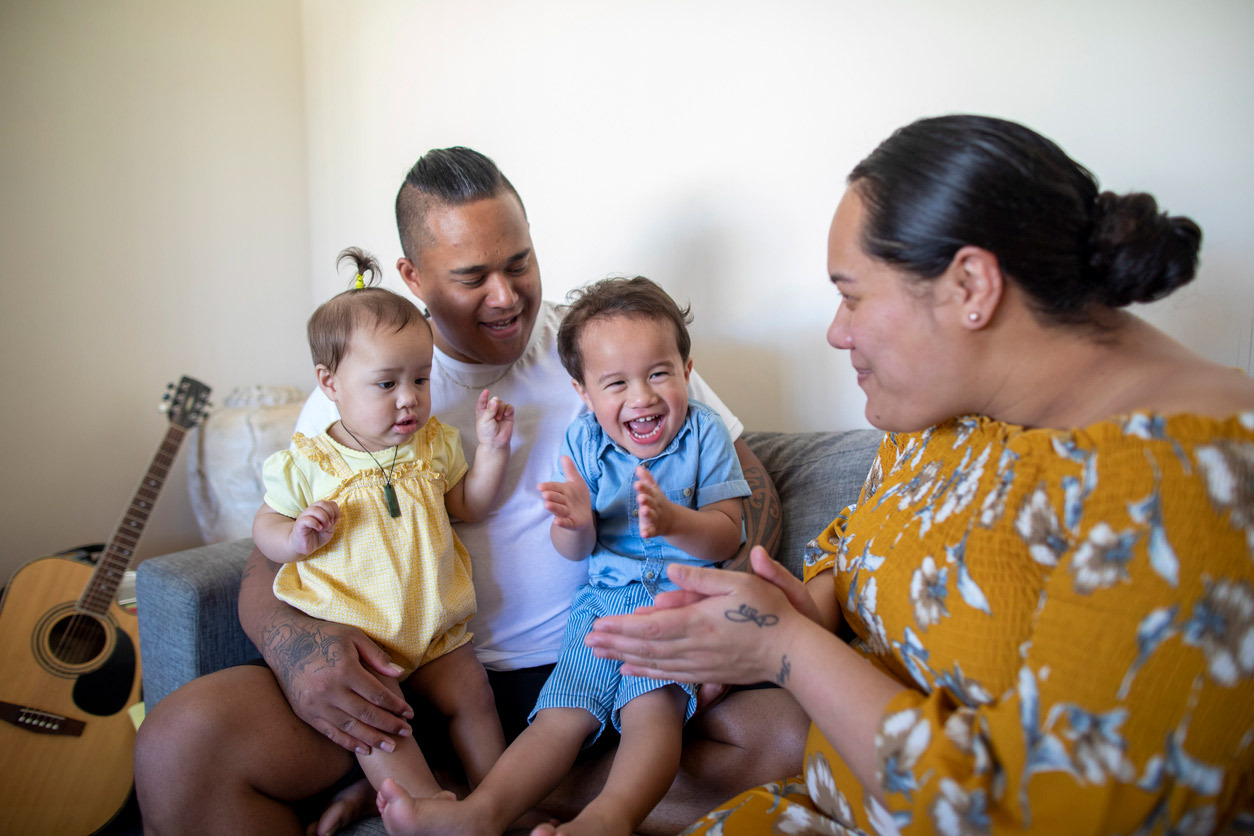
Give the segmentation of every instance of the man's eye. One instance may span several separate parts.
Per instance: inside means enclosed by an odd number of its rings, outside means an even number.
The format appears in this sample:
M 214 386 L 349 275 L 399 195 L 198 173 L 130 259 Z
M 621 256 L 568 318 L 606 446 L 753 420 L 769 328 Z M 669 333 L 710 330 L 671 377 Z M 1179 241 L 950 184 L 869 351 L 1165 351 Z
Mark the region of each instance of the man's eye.
M 483 276 L 472 278 L 457 281 L 462 287 L 473 288 L 480 286 L 485 280 Z
M 516 276 L 524 275 L 529 269 L 529 265 L 525 263 L 508 266 L 507 271 L 506 271 L 509 275 Z

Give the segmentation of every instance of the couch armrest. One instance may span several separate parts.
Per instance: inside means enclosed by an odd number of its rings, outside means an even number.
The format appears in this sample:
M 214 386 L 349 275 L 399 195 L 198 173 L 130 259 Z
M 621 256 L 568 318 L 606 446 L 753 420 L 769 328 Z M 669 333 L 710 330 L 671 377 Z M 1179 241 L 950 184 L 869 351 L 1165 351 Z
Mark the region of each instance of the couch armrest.
M 248 539 L 210 545 L 144 561 L 137 567 L 136 586 L 144 697 L 148 710 L 173 690 L 199 676 L 260 656 L 238 622 L 237 603 L 241 573 L 254 544 Z

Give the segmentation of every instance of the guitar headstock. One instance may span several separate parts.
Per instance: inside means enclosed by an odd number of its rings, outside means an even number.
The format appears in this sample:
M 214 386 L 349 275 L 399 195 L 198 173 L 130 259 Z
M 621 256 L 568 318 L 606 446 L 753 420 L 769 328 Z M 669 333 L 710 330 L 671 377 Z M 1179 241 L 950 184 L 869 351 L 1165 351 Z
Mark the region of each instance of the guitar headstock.
M 196 426 L 205 416 L 208 406 L 208 398 L 211 392 L 211 388 L 189 376 L 183 376 L 178 384 L 169 384 L 163 400 L 162 410 L 168 413 L 169 422 L 185 429 Z

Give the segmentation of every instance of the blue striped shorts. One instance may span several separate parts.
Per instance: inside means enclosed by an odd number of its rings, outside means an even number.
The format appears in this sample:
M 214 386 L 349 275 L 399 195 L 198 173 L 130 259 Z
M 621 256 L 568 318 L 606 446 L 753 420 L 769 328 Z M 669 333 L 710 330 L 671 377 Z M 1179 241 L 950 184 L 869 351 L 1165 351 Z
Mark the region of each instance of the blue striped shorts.
M 598 721 L 601 728 L 584 743 L 585 748 L 595 742 L 604 730 L 608 718 L 621 733 L 620 710 L 634 697 L 677 683 L 688 695 L 685 723 L 696 710 L 696 684 L 620 675 L 620 663 L 616 660 L 596 658 L 583 642 L 595 619 L 609 615 L 629 614 L 639 607 L 652 604 L 653 599 L 642 583 L 633 582 L 621 587 L 599 587 L 584 585 L 577 590 L 573 600 L 557 665 L 545 684 L 529 717 L 529 723 L 541 709 L 559 707 L 587 709 Z

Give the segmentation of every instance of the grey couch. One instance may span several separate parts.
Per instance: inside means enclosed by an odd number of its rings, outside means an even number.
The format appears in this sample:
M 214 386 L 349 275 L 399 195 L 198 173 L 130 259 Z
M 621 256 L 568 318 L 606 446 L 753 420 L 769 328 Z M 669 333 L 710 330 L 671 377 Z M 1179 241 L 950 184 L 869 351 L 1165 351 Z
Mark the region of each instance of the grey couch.
M 253 545 L 245 539 L 202 547 L 142 562 L 137 569 L 138 618 L 143 670 L 143 694 L 148 710 L 172 691 L 196 677 L 260 656 L 239 625 L 236 606 L 241 571 Z M 842 509 L 856 500 L 882 436 L 875 430 L 824 433 L 789 433 L 747 432 L 744 437 L 774 479 L 783 505 L 783 538 L 779 559 L 800 576 L 802 550 Z M 383 834 L 379 818 L 366 820 L 344 832 L 351 834 Z

